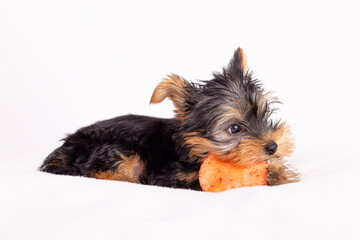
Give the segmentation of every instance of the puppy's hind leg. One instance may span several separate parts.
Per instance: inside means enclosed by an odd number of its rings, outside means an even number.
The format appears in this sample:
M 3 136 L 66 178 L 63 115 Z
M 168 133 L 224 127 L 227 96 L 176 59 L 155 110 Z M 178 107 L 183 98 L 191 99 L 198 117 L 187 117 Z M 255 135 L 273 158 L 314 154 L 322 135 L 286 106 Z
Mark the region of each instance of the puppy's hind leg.
M 97 166 L 100 162 L 102 167 L 91 167 L 89 172 L 85 175 L 88 177 L 91 177 L 99 179 L 111 180 L 131 182 L 136 183 L 143 183 L 142 179 L 143 180 L 146 175 L 146 168 L 145 163 L 138 154 L 133 152 L 124 154 L 119 151 L 117 147 L 112 149 L 109 149 L 106 153 L 107 158 L 102 155 L 101 159 L 97 157 L 96 164 Z M 96 151 L 92 155 L 97 155 Z M 95 156 L 91 156 L 92 159 Z
M 67 155 L 62 147 L 60 147 L 55 150 L 45 159 L 43 163 L 40 167 L 39 170 L 45 172 L 56 174 L 69 175 L 77 176 L 81 175 L 81 173 L 80 169 L 74 166 L 69 164 L 69 156 Z

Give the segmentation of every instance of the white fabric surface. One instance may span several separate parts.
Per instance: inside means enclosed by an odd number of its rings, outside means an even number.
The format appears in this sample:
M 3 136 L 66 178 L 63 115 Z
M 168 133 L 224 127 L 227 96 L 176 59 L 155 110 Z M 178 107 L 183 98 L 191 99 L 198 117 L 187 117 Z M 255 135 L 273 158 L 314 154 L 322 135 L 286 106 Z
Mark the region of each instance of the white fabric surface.
M 359 120 L 359 18 L 357 1 L 302 1 L 297 3 L 286 1 L 224 1 L 216 3 L 205 1 L 192 2 L 144 1 L 130 3 L 115 1 L 39 1 L 0 0 L 0 239 L 261 239 L 360 239 Z M 151 94 L 158 81 L 168 73 L 178 73 L 188 79 L 210 79 L 210 73 L 227 64 L 237 46 L 243 47 L 248 56 L 248 62 L 267 89 L 274 90 L 284 104 L 278 116 L 288 121 L 292 127 L 297 149 L 289 161 L 302 175 L 302 182 L 274 187 L 260 187 L 242 188 L 215 194 L 77 177 L 51 175 L 36 170 L 42 161 L 66 134 L 93 122 L 129 112 L 162 117 L 171 117 L 172 105 L 167 101 L 158 106 L 148 106 Z

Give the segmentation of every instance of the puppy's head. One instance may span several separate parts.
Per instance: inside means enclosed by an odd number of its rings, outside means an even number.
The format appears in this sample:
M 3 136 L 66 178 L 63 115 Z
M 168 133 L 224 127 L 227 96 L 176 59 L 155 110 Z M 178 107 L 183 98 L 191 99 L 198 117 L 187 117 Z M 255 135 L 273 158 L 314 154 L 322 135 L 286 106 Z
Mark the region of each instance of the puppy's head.
M 246 165 L 261 160 L 269 160 L 275 158 L 281 158 L 290 154 L 293 148 L 293 143 L 290 137 L 290 131 L 286 123 L 273 122 L 270 118 L 274 110 L 270 106 L 278 100 L 269 93 L 265 92 L 258 80 L 254 79 L 247 68 L 246 56 L 240 47 L 235 52 L 228 66 L 220 73 L 214 73 L 214 79 L 200 84 L 190 83 L 176 75 L 170 75 L 157 86 L 152 96 L 151 103 L 160 103 L 167 97 L 171 100 L 176 108 L 175 112 L 180 126 L 179 130 L 182 134 L 184 146 L 189 147 L 191 155 L 197 157 L 200 161 L 210 153 L 215 155 L 220 159 L 231 160 L 240 165 Z

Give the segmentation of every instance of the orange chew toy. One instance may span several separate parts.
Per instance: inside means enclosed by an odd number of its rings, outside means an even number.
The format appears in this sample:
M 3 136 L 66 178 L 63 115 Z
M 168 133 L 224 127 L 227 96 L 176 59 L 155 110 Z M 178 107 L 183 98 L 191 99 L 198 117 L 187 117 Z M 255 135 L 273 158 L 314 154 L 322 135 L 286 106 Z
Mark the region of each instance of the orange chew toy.
M 219 192 L 235 188 L 242 187 L 252 186 L 267 185 L 267 166 L 266 162 L 262 162 L 247 166 L 237 166 L 231 162 L 217 160 L 215 156 L 211 155 L 208 155 L 203 162 L 200 168 L 199 175 L 199 179 L 200 185 L 203 191 L 210 192 Z

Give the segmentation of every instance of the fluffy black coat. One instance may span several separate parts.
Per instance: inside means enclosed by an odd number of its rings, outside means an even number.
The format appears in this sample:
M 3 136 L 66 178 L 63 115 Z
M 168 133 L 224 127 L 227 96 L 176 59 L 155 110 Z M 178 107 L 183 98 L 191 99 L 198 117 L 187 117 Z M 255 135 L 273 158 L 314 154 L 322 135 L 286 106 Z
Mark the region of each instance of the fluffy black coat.
M 41 167 L 42 171 L 60 174 L 83 176 L 87 176 L 91 177 L 91 173 L 95 171 L 116 171 L 116 161 L 119 161 L 115 155 L 117 151 L 128 154 L 137 153 L 141 159 L 146 159 L 146 166 L 144 172 L 139 180 L 140 183 L 178 188 L 188 188 L 200 190 L 200 186 L 198 180 L 194 181 L 190 185 L 186 182 L 181 181 L 176 178 L 176 173 L 183 171 L 187 172 L 195 170 L 199 171 L 200 163 L 194 164 L 189 162 L 187 157 L 188 153 L 179 142 L 180 136 L 177 130 L 176 119 L 163 119 L 144 116 L 130 115 L 126 115 L 99 122 L 81 129 L 65 138 L 65 142 L 61 147 L 57 149 L 46 159 Z M 54 165 L 50 165 L 60 156 L 64 164 Z
M 246 58 L 240 47 L 235 53 L 228 67 L 224 68 L 222 73 L 215 73 L 213 79 L 202 84 L 190 83 L 176 75 L 170 75 L 157 86 L 152 96 L 151 103 L 160 103 L 167 97 L 174 103 L 176 116 L 172 119 L 162 119 L 143 116 L 128 115 L 98 122 L 90 126 L 79 129 L 76 133 L 69 135 L 62 146 L 51 153 L 45 160 L 40 170 L 50 173 L 83 176 L 140 183 L 178 188 L 187 188 L 201 190 L 198 179 L 198 173 L 202 162 L 208 154 L 214 154 L 220 159 L 231 159 L 236 164 L 243 165 L 265 160 L 269 163 L 269 172 L 268 181 L 269 185 L 274 185 L 296 181 L 298 176 L 286 167 L 283 157 L 287 156 L 292 152 L 293 146 L 290 136 L 290 131 L 285 123 L 273 123 L 270 118 L 273 111 L 270 107 L 271 103 L 278 102 L 276 98 L 265 92 L 259 83 L 246 68 Z

